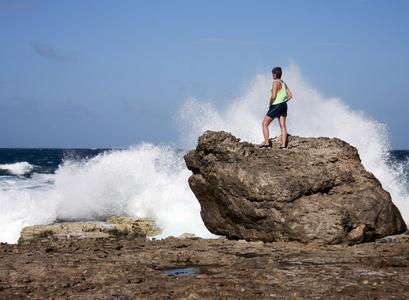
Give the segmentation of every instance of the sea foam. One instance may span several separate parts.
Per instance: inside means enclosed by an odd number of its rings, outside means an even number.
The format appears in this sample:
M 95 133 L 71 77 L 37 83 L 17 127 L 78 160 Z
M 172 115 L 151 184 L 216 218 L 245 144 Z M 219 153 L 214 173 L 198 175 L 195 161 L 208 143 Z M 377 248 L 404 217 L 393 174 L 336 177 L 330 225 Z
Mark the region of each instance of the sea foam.
M 153 218 L 164 231 L 160 237 L 177 236 L 187 232 L 203 237 L 214 237 L 205 227 L 200 216 L 200 205 L 188 185 L 188 177 L 192 174 L 186 167 L 182 155 L 197 145 L 198 138 L 205 130 L 221 130 L 229 132 L 245 141 L 260 144 L 263 140 L 261 123 L 268 108 L 269 92 L 272 81 L 272 75 L 268 72 L 257 76 L 243 88 L 243 94 L 236 99 L 226 99 L 230 104 L 224 109 L 217 109 L 215 105 L 206 99 L 188 98 L 175 115 L 175 120 L 179 128 L 179 139 L 175 141 L 176 146 L 156 145 L 144 143 L 125 149 L 107 151 L 90 159 L 78 159 L 74 157 L 66 157 L 54 175 L 33 173 L 30 178 L 13 177 L 0 177 L 0 241 L 13 243 L 17 241 L 21 229 L 25 226 L 51 223 L 58 219 L 69 220 L 99 220 L 112 215 L 123 215 Z M 365 168 L 375 174 L 400 210 L 405 220 L 409 221 L 409 199 L 407 187 L 407 176 L 408 165 L 396 163 L 391 164 L 389 154 L 390 147 L 386 125 L 380 123 L 370 117 L 363 112 L 351 110 L 340 98 L 326 98 L 305 80 L 297 66 L 293 64 L 283 69 L 283 79 L 288 85 L 294 97 L 288 104 L 289 108 L 287 122 L 288 132 L 293 135 L 309 137 L 325 136 L 343 139 L 357 148 Z M 31 167 L 26 163 L 3 166 L 8 170 L 17 174 L 25 174 Z M 281 135 L 278 123 L 274 120 L 270 127 L 270 137 Z
M 33 169 L 35 167 L 27 162 L 17 162 L 19 163 L 9 164 L 0 164 L 0 169 L 7 171 L 9 174 L 14 175 L 24 175 L 32 171 Z
M 156 146 L 146 143 L 123 150 L 112 150 L 91 159 L 83 161 L 65 161 L 58 171 L 55 178 L 55 194 L 54 199 L 57 199 L 57 207 L 58 217 L 64 219 L 97 219 L 113 215 L 128 215 L 138 217 L 149 217 L 154 219 L 163 230 L 163 236 L 173 235 L 178 236 L 186 232 L 193 232 L 201 236 L 212 236 L 205 227 L 200 216 L 200 205 L 189 188 L 187 179 L 190 175 L 184 163 L 183 153 L 168 146 Z
M 168 146 L 156 146 L 145 142 L 127 149 L 107 151 L 90 159 L 82 159 L 66 158 L 59 167 L 55 174 L 37 174 L 30 179 L 8 178 L 1 182 L 0 191 L 0 241 L 14 243 L 18 240 L 20 231 L 23 227 L 27 226 L 52 223 L 57 220 L 71 221 L 86 220 L 104 220 L 107 216 L 118 215 L 153 218 L 163 231 L 163 235 L 156 237 L 179 236 L 187 231 L 203 237 L 214 237 L 205 227 L 200 216 L 200 205 L 189 188 L 187 179 L 191 175 L 184 163 L 183 156 L 184 152 Z

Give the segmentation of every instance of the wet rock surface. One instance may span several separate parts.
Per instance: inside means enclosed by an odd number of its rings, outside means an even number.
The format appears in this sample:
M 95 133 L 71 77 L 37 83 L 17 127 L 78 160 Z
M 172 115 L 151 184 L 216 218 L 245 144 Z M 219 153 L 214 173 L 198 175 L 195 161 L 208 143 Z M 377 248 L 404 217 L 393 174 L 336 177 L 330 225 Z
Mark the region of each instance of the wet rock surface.
M 365 243 L 352 246 L 342 245 L 318 245 L 287 242 L 266 243 L 229 240 L 223 237 L 216 239 L 184 238 L 168 238 L 163 240 L 131 239 L 100 238 L 50 240 L 42 241 L 38 239 L 25 240 L 16 245 L 0 244 L 0 299 L 199 299 L 409 299 L 409 243 Z
M 287 150 L 278 150 L 280 138 L 272 141 L 273 147 L 261 149 L 256 145 L 243 141 L 226 132 L 206 131 L 199 139 L 196 149 L 185 155 L 186 166 L 193 172 L 189 179 L 190 186 L 201 206 L 201 216 L 206 226 L 212 233 L 230 238 L 269 242 L 280 241 L 296 241 L 304 243 L 319 242 L 330 244 L 346 243 L 351 244 L 373 241 L 379 238 L 404 232 L 406 225 L 399 211 L 392 201 L 390 195 L 372 173 L 366 171 L 361 162 L 357 149 L 342 140 L 334 138 L 306 138 L 290 135 Z

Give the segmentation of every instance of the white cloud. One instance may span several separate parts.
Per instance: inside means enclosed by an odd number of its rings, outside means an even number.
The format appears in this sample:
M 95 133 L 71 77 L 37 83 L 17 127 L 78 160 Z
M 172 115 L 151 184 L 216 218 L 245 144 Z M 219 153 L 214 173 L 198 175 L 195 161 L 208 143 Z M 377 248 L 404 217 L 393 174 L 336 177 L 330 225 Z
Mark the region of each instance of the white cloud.
M 77 61 L 76 54 L 73 52 L 64 55 L 62 54 L 57 50 L 51 46 L 43 44 L 34 41 L 30 44 L 32 44 L 37 53 L 38 53 L 43 56 L 50 58 L 56 59 L 60 61 L 67 62 L 75 62 Z
M 349 44 L 341 43 L 325 42 L 321 43 L 319 43 L 316 45 L 321 46 L 343 46 L 341 47 L 345 46 L 349 46 Z
M 10 12 L 29 11 L 35 9 L 37 6 L 31 1 L 11 0 L 13 1 L 3 1 L 0 5 L 0 11 L 6 12 Z
M 201 39 L 203 40 L 199 40 L 198 43 L 205 44 L 229 44 L 234 45 L 251 44 L 261 44 L 260 42 L 250 41 L 236 40 L 218 39 Z
M 89 117 L 94 116 L 94 113 L 85 105 L 79 102 L 72 100 L 66 100 L 68 101 L 60 102 L 56 103 L 56 108 L 59 116 L 68 118 L 77 117 Z

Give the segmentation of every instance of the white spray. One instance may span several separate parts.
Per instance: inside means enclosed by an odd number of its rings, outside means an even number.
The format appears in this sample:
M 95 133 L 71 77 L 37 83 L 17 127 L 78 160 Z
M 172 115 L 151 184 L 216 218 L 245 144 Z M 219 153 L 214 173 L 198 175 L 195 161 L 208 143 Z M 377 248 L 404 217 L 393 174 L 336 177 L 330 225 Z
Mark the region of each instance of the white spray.
M 403 173 L 405 169 L 404 165 L 392 165 L 388 164 L 390 145 L 388 137 L 387 126 L 376 121 L 369 117 L 363 112 L 354 111 L 338 98 L 325 98 L 307 83 L 296 65 L 292 64 L 288 67 L 283 69 L 283 79 L 287 84 L 293 95 L 293 99 L 288 102 L 287 130 L 289 134 L 307 137 L 336 137 L 346 141 L 357 148 L 363 164 L 367 170 L 371 172 L 381 181 L 383 188 L 390 192 L 393 201 L 399 208 L 405 221 L 409 224 L 409 198 L 407 186 L 407 180 Z M 188 99 L 178 112 L 181 116 L 180 132 L 186 132 L 186 128 L 191 128 L 188 135 L 183 135 L 182 143 L 189 148 L 195 147 L 198 137 L 206 130 L 221 130 L 229 132 L 245 141 L 260 144 L 263 140 L 261 123 L 268 109 L 270 93 L 270 87 L 273 80 L 271 74 L 267 71 L 265 75 L 258 75 L 245 91 L 242 96 L 232 102 L 224 112 L 218 112 L 213 105 L 204 100 Z M 278 123 L 275 119 L 270 125 L 270 137 L 280 136 L 281 132 Z
M 202 237 L 212 237 L 205 227 L 200 216 L 200 205 L 188 185 L 188 178 L 192 173 L 186 168 L 183 158 L 183 153 L 169 146 L 156 146 L 146 143 L 123 150 L 112 150 L 91 159 L 83 160 L 66 159 L 55 174 L 34 174 L 32 178 L 16 178 L 8 177 L 0 178 L 0 242 L 15 243 L 19 237 L 20 231 L 24 226 L 53 223 L 56 219 L 66 219 L 70 220 L 83 219 L 93 220 L 112 215 L 123 215 L 153 218 L 164 231 L 162 237 L 173 235 L 178 236 L 185 232 L 190 232 Z M 408 166 L 387 164 L 389 145 L 386 127 L 362 113 L 353 111 L 338 98 L 326 99 L 317 91 L 304 81 L 295 64 L 283 69 L 283 78 L 292 91 L 293 98 L 289 103 L 289 111 L 287 121 L 288 132 L 293 135 L 312 137 L 324 136 L 341 138 L 357 148 L 366 169 L 374 174 L 382 183 L 384 188 L 391 193 L 392 199 L 400 210 L 405 220 L 409 221 L 409 198 L 407 190 L 407 180 L 404 173 Z M 196 147 L 198 137 L 206 130 L 222 130 L 230 132 L 243 140 L 255 143 L 261 143 L 263 139 L 261 128 L 261 123 L 268 108 L 269 90 L 273 79 L 267 71 L 265 75 L 258 75 L 244 90 L 243 94 L 228 105 L 226 111 L 219 111 L 205 99 L 199 100 L 190 97 L 180 108 L 176 117 L 180 130 L 180 148 L 188 150 Z M 280 136 L 280 128 L 275 120 L 270 126 L 270 137 Z M 20 164 L 13 166 L 7 166 L 8 169 L 19 168 L 18 172 L 25 172 L 30 166 Z

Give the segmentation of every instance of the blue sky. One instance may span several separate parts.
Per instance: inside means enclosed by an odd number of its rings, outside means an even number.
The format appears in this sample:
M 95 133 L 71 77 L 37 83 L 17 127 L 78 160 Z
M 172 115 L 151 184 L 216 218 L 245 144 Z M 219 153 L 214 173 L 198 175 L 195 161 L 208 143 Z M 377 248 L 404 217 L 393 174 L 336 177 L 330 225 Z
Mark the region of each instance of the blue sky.
M 157 144 L 173 142 L 176 133 L 173 115 L 188 97 L 207 98 L 221 106 L 238 95 L 243 86 L 259 73 L 271 73 L 271 68 L 278 65 L 285 66 L 291 61 L 299 67 L 309 83 L 326 96 L 339 98 L 354 110 L 362 110 L 375 119 L 388 125 L 393 149 L 409 149 L 408 129 L 409 125 L 409 61 L 408 57 L 409 43 L 409 0 L 279 1 L 197 1 L 191 0 L 169 1 L 126 1 L 46 0 L 42 1 L 0 0 L 0 147 L 125 147 L 145 141 Z

